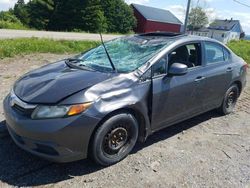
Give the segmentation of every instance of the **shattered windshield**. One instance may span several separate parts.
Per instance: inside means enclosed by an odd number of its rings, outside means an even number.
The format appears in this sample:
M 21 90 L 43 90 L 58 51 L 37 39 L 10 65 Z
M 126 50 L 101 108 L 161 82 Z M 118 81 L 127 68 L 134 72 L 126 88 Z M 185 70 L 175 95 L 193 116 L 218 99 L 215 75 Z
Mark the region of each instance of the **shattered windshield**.
M 170 40 L 155 39 L 137 36 L 129 37 L 119 38 L 105 43 L 108 52 L 117 71 L 125 73 L 130 72 L 138 68 L 144 64 L 150 59 L 158 52 L 164 47 L 170 43 Z M 87 67 L 99 71 L 111 71 L 113 70 L 104 48 L 103 45 L 101 45 L 77 57 L 78 61 L 77 60 L 76 65 L 83 67 Z

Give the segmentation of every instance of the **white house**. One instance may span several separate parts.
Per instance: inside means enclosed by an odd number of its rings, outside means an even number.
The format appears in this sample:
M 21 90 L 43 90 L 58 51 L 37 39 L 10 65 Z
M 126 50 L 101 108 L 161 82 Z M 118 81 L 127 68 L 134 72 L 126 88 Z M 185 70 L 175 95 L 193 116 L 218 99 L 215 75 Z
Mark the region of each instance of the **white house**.
M 193 31 L 194 36 L 195 35 L 204 36 L 208 37 L 213 38 L 220 41 L 224 43 L 226 43 L 232 40 L 239 40 L 243 31 L 239 20 L 235 20 L 231 19 L 229 20 L 215 20 L 214 22 L 210 24 L 208 28 L 204 28 L 197 31 Z

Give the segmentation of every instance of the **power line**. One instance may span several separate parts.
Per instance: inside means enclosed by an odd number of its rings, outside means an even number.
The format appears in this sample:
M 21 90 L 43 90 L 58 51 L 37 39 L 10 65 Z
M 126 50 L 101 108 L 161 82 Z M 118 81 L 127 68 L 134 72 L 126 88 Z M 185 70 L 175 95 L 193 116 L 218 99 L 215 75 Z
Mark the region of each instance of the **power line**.
M 232 0 L 235 2 L 239 4 L 247 7 L 250 8 L 250 5 L 248 5 L 237 0 Z

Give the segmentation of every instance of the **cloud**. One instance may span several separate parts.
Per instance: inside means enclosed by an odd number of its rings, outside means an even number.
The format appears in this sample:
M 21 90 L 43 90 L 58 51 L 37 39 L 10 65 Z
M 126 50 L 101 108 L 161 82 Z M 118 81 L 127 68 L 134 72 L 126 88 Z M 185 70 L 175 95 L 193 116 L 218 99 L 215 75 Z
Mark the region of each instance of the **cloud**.
M 144 4 L 149 2 L 149 0 L 125 0 L 126 3 L 129 4 L 135 3 L 136 4 Z
M 15 4 L 16 0 L 1 0 L 1 3 L 6 4 L 10 4 L 14 2 Z
M 184 6 L 178 5 L 172 5 L 170 6 L 166 7 L 168 8 L 164 8 L 172 12 L 178 19 L 184 23 L 185 19 L 185 14 L 186 8 Z
M 210 23 L 214 21 L 216 19 L 217 15 L 216 10 L 213 8 L 206 8 L 205 11 L 208 17 L 208 19 Z
M 16 0 L 0 0 L 0 11 L 4 10 L 8 10 L 9 8 L 13 8 L 15 3 L 18 1 Z M 28 0 L 25 0 L 25 2 L 28 2 Z
M 174 15 L 184 23 L 185 19 L 186 9 L 186 7 L 179 5 L 170 5 L 172 6 L 168 6 L 166 9 L 171 11 Z M 214 20 L 216 16 L 215 10 L 212 8 L 206 8 L 205 10 L 209 18 L 209 20 L 210 22 Z
M 210 23 L 216 19 L 229 19 L 233 18 L 235 20 L 240 20 L 242 26 L 244 31 L 249 34 L 250 34 L 250 12 L 236 12 L 228 10 L 221 10 L 219 11 L 213 8 L 205 8 L 205 10 L 208 16 L 209 20 Z M 184 23 L 185 19 L 185 15 L 186 7 L 179 5 L 172 5 L 165 8 L 165 9 L 169 10 L 179 19 Z M 209 0 L 211 1 L 213 0 Z

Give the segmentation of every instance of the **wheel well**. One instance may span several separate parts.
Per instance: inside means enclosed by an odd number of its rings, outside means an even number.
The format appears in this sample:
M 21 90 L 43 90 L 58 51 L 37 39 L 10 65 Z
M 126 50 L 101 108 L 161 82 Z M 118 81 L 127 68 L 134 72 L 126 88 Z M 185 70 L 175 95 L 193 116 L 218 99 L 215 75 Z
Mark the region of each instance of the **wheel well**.
M 145 137 L 145 129 L 146 131 L 145 124 L 145 120 L 141 112 L 138 111 L 134 109 L 130 108 L 120 108 L 122 109 L 118 109 L 107 114 L 97 125 L 93 131 L 90 138 L 88 145 L 88 156 L 91 152 L 91 144 L 93 140 L 94 136 L 94 135 L 96 131 L 106 120 L 114 115 L 121 113 L 128 113 L 128 112 L 132 114 L 135 118 L 136 119 L 139 126 L 139 133 L 138 138 L 141 140 L 140 138 Z
M 242 83 L 240 81 L 236 81 L 232 84 L 236 84 L 238 86 L 239 90 L 239 94 L 241 94 L 242 88 Z

